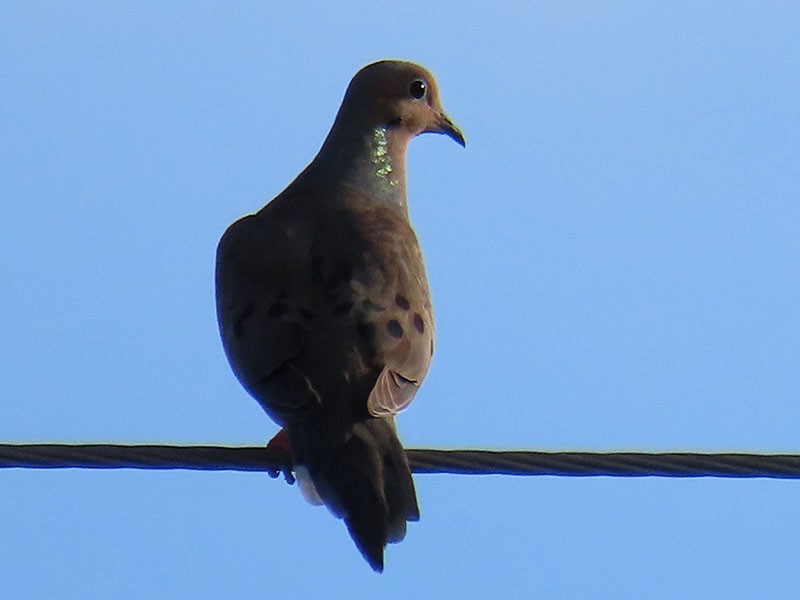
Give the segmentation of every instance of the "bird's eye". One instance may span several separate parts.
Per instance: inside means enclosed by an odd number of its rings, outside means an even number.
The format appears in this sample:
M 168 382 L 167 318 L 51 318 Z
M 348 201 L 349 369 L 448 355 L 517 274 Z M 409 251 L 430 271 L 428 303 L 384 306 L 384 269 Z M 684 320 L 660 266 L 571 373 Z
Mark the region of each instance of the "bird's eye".
M 420 79 L 415 79 L 410 85 L 409 92 L 412 97 L 418 100 L 423 99 L 427 92 L 427 87 L 425 82 Z

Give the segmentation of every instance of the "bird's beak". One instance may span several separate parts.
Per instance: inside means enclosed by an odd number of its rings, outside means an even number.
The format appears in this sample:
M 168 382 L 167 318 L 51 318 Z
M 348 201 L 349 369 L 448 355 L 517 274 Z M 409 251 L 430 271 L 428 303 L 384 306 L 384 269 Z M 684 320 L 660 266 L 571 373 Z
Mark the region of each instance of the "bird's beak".
M 445 134 L 463 147 L 465 147 L 466 143 L 463 133 L 443 111 L 438 116 L 436 127 L 430 131 L 432 131 Z

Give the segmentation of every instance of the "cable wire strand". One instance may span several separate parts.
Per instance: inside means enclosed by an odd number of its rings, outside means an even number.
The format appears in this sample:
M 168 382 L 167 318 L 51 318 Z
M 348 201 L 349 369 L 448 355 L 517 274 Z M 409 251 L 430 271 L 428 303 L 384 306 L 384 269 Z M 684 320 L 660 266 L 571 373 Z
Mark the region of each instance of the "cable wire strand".
M 544 475 L 557 476 L 682 477 L 772 478 L 800 479 L 800 455 L 787 454 L 714 453 L 568 452 L 407 449 L 407 455 L 414 473 L 443 473 L 471 475 L 488 475 L 492 474 L 522 476 Z M 247 447 L 96 444 L 0 444 L 0 468 L 27 468 L 50 469 L 75 468 L 108 469 L 172 469 L 242 471 L 265 471 L 274 476 L 291 468 L 281 456 L 267 448 Z

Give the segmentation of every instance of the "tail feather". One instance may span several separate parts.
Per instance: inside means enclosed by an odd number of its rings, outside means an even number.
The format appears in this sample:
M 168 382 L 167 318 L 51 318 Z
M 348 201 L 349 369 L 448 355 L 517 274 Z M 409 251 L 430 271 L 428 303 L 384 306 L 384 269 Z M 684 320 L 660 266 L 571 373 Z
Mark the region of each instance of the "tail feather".
M 343 519 L 354 542 L 371 567 L 378 572 L 383 571 L 383 552 L 386 544 L 401 541 L 405 536 L 407 521 L 419 520 L 419 513 L 413 481 L 405 453 L 396 435 L 392 418 L 366 418 L 343 430 L 332 427 L 330 423 L 318 422 L 298 424 L 289 429 L 296 462 L 306 468 L 319 495 L 334 515 Z
M 383 471 L 384 475 L 384 492 L 387 503 L 388 513 L 388 543 L 396 543 L 402 541 L 406 535 L 407 521 L 418 521 L 420 516 L 412 476 L 405 452 L 392 428 L 385 439 L 385 446 L 389 450 L 384 455 Z

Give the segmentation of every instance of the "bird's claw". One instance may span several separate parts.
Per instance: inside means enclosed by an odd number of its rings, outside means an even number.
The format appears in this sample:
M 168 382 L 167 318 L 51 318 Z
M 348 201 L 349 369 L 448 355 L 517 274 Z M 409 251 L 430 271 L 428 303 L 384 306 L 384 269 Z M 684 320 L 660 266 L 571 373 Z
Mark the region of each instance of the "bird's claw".
M 281 429 L 268 443 L 266 447 L 275 466 L 274 468 L 268 468 L 267 472 L 270 477 L 274 479 L 283 474 L 285 481 L 290 485 L 294 484 L 296 480 L 293 471 L 294 464 L 291 444 L 287 433 L 285 429 Z

